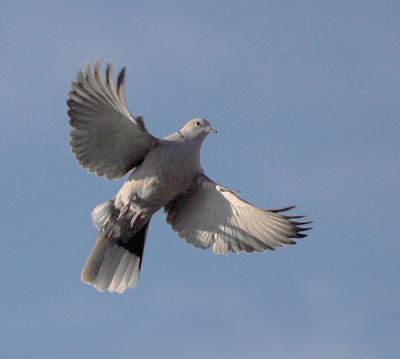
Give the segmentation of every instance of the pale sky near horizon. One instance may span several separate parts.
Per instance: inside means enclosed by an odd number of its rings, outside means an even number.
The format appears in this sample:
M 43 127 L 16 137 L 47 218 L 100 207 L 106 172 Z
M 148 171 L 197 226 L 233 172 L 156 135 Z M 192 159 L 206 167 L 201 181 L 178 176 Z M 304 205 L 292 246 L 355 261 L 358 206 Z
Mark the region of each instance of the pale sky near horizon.
M 0 359 L 95 358 L 199 358 L 400 359 L 399 219 L 400 184 L 400 3 L 396 1 L 206 1 L 15 1 L 2 4 L 0 19 L 1 116 L 0 155 L 2 174 L 0 181 L 1 248 L 0 253 Z M 89 216 L 93 207 L 115 195 L 123 180 L 110 182 L 81 170 L 70 150 L 65 100 L 78 68 L 97 60 L 113 62 L 116 69 L 127 65 L 126 100 L 133 114 L 143 113 L 149 132 L 162 137 L 178 130 L 190 117 L 206 117 L 220 132 L 208 138 L 203 146 L 202 163 L 208 176 L 228 187 L 240 190 L 242 198 L 263 207 L 274 208 L 297 204 L 293 214 L 307 214 L 315 223 L 309 237 L 295 246 L 263 254 L 219 256 L 194 248 L 179 238 L 165 222 L 162 212 L 154 217 L 150 227 L 139 287 L 122 295 L 100 293 L 80 282 L 79 274 L 97 234 Z

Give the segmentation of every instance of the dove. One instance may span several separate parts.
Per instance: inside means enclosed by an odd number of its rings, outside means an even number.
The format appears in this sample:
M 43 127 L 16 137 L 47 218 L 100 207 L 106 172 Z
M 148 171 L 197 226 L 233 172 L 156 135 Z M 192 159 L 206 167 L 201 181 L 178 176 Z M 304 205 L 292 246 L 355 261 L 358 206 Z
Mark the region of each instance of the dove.
M 157 138 L 148 132 L 142 116 L 135 116 L 129 112 L 125 99 L 125 67 L 121 70 L 115 83 L 113 79 L 113 68 L 111 62 L 106 66 L 105 75 L 101 73 L 100 62 L 88 66 L 78 72 L 67 101 L 69 121 L 72 127 L 70 143 L 76 158 L 82 167 L 98 176 L 111 180 L 120 178 L 130 172 L 128 178 L 113 198 L 98 205 L 92 212 L 92 219 L 98 230 L 97 239 L 81 273 L 81 280 L 101 292 L 105 291 L 123 293 L 128 288 L 135 288 L 138 283 L 149 224 L 153 215 L 162 208 L 166 213 L 166 220 L 180 237 L 196 247 L 210 249 L 217 254 L 261 252 L 295 244 L 296 240 L 307 236 L 306 232 L 311 227 L 303 227 L 312 221 L 298 221 L 302 216 L 289 216 L 285 213 L 294 207 L 289 207 L 271 210 L 259 208 L 240 198 L 236 192 L 213 181 L 205 174 L 200 162 L 201 146 L 208 135 L 217 132 L 205 118 L 193 118 L 178 131 L 164 138 Z

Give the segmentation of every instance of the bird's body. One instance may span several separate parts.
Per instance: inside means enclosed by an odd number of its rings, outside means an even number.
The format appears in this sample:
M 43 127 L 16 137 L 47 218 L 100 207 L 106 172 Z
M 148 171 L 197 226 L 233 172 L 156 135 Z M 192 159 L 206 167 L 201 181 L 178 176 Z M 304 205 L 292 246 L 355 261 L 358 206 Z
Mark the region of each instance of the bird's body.
M 116 196 L 115 201 L 116 208 L 121 209 L 129 203 L 132 203 L 151 215 L 163 207 L 174 198 L 181 193 L 185 192 L 198 174 L 203 173 L 200 164 L 200 145 L 191 140 L 178 139 L 160 141 L 154 148 L 150 150 L 144 160 L 132 173 L 129 178 L 122 187 Z M 175 163 L 174 168 L 169 164 Z M 190 146 L 187 146 L 187 142 L 191 142 Z
M 293 220 L 303 216 L 287 216 L 280 214 L 293 207 L 276 210 L 260 209 L 239 198 L 235 192 L 215 183 L 205 175 L 200 163 L 200 152 L 202 143 L 209 133 L 216 132 L 207 120 L 199 118 L 192 119 L 179 131 L 162 139 L 155 137 L 148 133 L 142 117 L 132 117 L 126 106 L 124 96 L 124 69 L 120 72 L 116 89 L 113 84 L 111 64 L 107 66 L 105 79 L 99 74 L 99 63 L 93 69 L 89 65 L 84 72 L 79 72 L 68 100 L 70 123 L 74 128 L 71 133 L 71 145 L 76 157 L 83 167 L 109 179 L 118 178 L 132 170 L 131 174 L 114 198 L 99 205 L 93 210 L 92 218 L 99 231 L 96 243 L 83 269 L 81 277 L 84 282 L 91 284 L 98 290 L 122 293 L 129 287 L 136 287 L 139 277 L 148 227 L 153 214 L 163 207 L 167 214 L 167 221 L 179 235 L 193 245 L 204 249 L 211 248 L 216 253 L 265 251 L 296 243 L 293 239 L 305 237 L 304 231 L 308 229 L 300 226 L 311 222 L 297 222 Z

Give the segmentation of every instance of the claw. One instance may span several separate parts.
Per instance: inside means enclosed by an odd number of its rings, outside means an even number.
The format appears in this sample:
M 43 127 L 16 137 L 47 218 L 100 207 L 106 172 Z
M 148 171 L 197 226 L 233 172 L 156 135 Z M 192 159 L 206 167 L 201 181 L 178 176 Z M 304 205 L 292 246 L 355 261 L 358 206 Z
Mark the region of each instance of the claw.
M 142 212 L 139 212 L 135 214 L 131 220 L 130 224 L 130 228 L 132 228 L 140 221 L 142 214 Z
M 105 237 L 108 239 L 110 239 L 112 235 L 114 228 L 116 224 L 115 222 L 105 233 Z
M 119 220 L 129 211 L 130 207 L 130 203 L 129 203 L 125 205 L 120 211 L 119 215 L 117 219 L 117 221 Z

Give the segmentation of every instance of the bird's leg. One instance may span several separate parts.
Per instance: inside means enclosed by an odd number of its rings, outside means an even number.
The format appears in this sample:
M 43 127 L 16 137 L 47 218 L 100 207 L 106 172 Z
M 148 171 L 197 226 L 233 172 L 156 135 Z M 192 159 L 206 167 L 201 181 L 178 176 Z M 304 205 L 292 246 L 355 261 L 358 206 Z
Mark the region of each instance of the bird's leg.
M 108 230 L 106 232 L 106 238 L 110 239 L 113 233 L 115 227 L 118 223 L 125 215 L 130 210 L 131 202 L 128 202 L 127 204 L 123 206 L 123 207 L 120 211 L 118 216 L 116 220 L 114 220 L 112 224 Z
M 131 220 L 130 224 L 130 228 L 133 228 L 142 218 L 143 213 L 140 211 L 136 213 Z
M 118 222 L 127 212 L 128 212 L 130 208 L 131 202 L 128 202 L 120 211 L 119 215 L 117 219 Z

